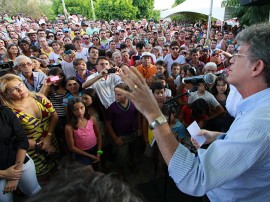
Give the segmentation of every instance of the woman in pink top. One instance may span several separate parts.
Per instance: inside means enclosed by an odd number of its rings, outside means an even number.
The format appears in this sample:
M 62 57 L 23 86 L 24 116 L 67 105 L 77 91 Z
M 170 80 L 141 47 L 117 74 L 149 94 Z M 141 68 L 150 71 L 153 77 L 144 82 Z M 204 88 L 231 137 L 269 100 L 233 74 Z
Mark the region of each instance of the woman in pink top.
M 100 160 L 100 156 L 103 152 L 101 151 L 102 141 L 99 128 L 95 117 L 89 115 L 81 98 L 77 97 L 69 100 L 67 107 L 67 117 L 68 123 L 65 128 L 65 134 L 67 143 L 69 150 L 75 154 L 77 160 L 85 165 L 90 165 Z

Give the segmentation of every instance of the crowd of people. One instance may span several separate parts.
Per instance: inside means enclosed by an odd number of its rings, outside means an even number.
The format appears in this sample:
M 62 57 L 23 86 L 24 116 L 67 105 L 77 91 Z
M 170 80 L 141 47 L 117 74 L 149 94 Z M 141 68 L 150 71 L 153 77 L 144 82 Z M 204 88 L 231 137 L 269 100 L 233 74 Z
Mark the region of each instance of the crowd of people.
M 237 36 L 240 29 L 225 24 L 223 27 L 212 25 L 208 40 L 207 37 L 207 27 L 204 23 L 186 24 L 174 23 L 161 19 L 156 23 L 154 19 L 130 20 L 112 20 L 108 22 L 101 20 L 88 20 L 79 15 L 73 14 L 66 19 L 60 14 L 54 22 L 43 17 L 36 21 L 20 15 L 10 20 L 4 17 L 0 22 L 0 72 L 1 126 L 7 133 L 0 137 L 1 144 L 0 197 L 1 201 L 12 201 L 12 193 L 18 186 L 26 195 L 31 196 L 37 193 L 43 185 L 48 183 L 59 166 L 59 161 L 64 159 L 70 162 L 76 161 L 91 169 L 103 171 L 106 166 L 105 161 L 113 159 L 116 170 L 123 179 L 127 173 L 123 172 L 127 166 L 136 173 L 139 168 L 134 157 L 136 152 L 143 147 L 137 147 L 141 140 L 159 156 L 159 164 L 164 162 L 168 163 L 173 156 L 168 157 L 165 150 L 160 148 L 167 145 L 160 143 L 159 133 L 155 134 L 163 159 L 159 153 L 157 144 L 153 142 L 153 133 L 156 124 L 148 126 L 156 117 L 149 116 L 151 109 L 155 111 L 154 115 L 164 114 L 166 120 L 170 121 L 169 126 L 177 143 L 171 140 L 172 146 L 180 143 L 197 156 L 198 145 L 191 140 L 186 128 L 195 120 L 201 128 L 214 131 L 227 132 L 236 115 L 236 106 L 226 104 L 229 94 L 235 93 L 231 99 L 242 100 L 243 95 L 227 82 L 227 73 L 237 58 L 246 56 L 238 51 Z M 182 82 L 184 78 L 198 76 L 212 73 L 216 79 L 213 83 L 191 82 Z M 170 110 L 166 104 L 169 99 L 182 94 Z M 203 191 L 194 192 L 188 191 L 188 193 L 202 196 L 215 186 L 211 186 Z M 211 147 L 212 143 L 208 140 L 206 147 Z M 168 169 L 173 167 L 178 162 L 174 161 Z M 135 74 L 137 79 L 131 79 Z M 136 98 L 130 95 L 136 93 Z M 177 184 L 181 189 L 182 185 Z

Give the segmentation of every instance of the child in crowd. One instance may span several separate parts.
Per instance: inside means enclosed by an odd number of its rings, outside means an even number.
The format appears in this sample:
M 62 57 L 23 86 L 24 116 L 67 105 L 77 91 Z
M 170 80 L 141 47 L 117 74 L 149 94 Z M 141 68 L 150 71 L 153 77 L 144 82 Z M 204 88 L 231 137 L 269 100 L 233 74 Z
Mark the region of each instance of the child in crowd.
M 167 81 L 168 84 L 170 89 L 171 89 L 173 96 L 177 95 L 176 94 L 177 89 L 180 85 L 180 64 L 178 62 L 174 62 L 173 64 L 172 62 L 171 69 L 171 74 Z
M 89 70 L 87 68 L 86 61 L 85 63 L 84 59 L 80 58 L 75 58 L 73 61 L 73 65 L 76 71 L 76 77 L 80 83 L 82 85 L 90 74 Z
M 76 71 L 73 64 L 73 61 L 76 57 L 75 47 L 71 44 L 66 44 L 64 47 L 65 50 L 63 54 L 61 63 L 62 67 L 62 69 L 64 73 L 67 78 L 76 75 Z
M 167 119 L 168 121 L 169 119 L 169 113 L 170 111 L 171 110 L 170 119 L 170 127 L 179 143 L 182 143 L 185 136 L 186 130 L 184 125 L 175 117 L 176 113 L 176 109 L 173 107 L 172 106 L 170 110 L 170 106 L 168 105 L 164 105 L 161 109 L 162 112 Z
M 167 80 L 163 74 L 156 74 L 156 80 L 154 81 L 159 82 L 160 82 L 164 85 L 162 86 L 165 86 L 165 96 L 167 99 L 171 98 L 172 95 L 172 91 L 168 88 L 166 88 L 167 84 Z
M 99 129 L 96 118 L 94 116 L 90 116 L 87 111 L 82 99 L 80 98 L 73 98 L 68 101 L 67 112 L 67 117 L 68 123 L 65 128 L 65 134 L 67 143 L 69 150 L 75 154 L 75 159 L 83 164 L 87 166 L 92 167 L 92 163 L 98 162 L 100 159 L 100 155 L 103 153 L 101 149 L 102 141 Z
M 156 74 L 163 74 L 166 78 L 166 80 L 169 76 L 168 73 L 166 69 L 166 64 L 164 60 L 160 60 L 158 61 L 157 61 L 155 65 L 157 70 Z
M 115 158 L 118 169 L 121 175 L 126 165 L 128 165 L 134 171 L 136 171 L 136 167 L 134 157 L 136 146 L 136 142 L 138 135 L 138 113 L 136 109 L 134 104 L 126 97 L 119 93 L 115 93 L 116 101 L 111 104 L 107 111 L 106 127 L 115 144 L 116 154 Z M 119 88 L 126 91 L 130 91 L 129 87 L 125 83 L 117 84 L 115 88 Z

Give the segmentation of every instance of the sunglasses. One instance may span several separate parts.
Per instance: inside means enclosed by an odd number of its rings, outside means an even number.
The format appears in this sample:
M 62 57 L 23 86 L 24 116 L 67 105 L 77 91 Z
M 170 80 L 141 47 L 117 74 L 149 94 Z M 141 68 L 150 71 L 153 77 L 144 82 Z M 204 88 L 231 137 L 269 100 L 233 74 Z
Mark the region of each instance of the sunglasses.
M 179 50 L 179 48 L 177 47 L 174 47 L 170 49 L 174 50 Z
M 85 40 L 89 40 L 91 38 L 82 38 Z

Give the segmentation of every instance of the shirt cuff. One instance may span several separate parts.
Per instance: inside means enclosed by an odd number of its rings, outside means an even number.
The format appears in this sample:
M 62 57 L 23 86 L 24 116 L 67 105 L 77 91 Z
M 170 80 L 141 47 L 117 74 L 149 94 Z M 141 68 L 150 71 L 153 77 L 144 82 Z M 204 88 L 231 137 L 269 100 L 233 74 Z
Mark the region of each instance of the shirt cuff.
M 186 177 L 186 176 L 190 171 L 193 167 L 196 160 L 196 158 L 194 154 L 189 151 L 186 147 L 181 144 L 179 144 L 171 159 L 169 163 L 168 170 L 170 177 L 172 177 L 176 184 L 177 183 L 181 182 L 182 179 Z

